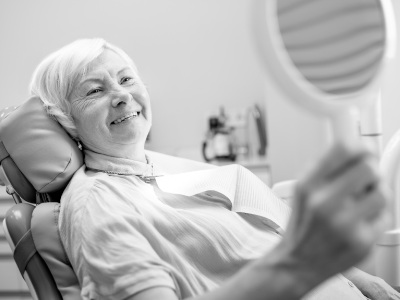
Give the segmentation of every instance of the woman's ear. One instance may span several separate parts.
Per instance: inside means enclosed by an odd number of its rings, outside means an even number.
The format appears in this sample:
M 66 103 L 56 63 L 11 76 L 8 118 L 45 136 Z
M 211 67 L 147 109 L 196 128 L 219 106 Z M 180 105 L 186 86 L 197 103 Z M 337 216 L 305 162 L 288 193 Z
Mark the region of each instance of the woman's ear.
M 76 139 L 78 147 L 82 152 L 83 148 L 82 145 L 78 139 Z

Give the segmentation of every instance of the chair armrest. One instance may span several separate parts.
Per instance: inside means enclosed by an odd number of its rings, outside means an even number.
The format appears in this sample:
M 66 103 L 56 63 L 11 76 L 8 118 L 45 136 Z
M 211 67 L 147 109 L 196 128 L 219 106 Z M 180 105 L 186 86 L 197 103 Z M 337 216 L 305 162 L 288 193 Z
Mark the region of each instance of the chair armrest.
M 46 264 L 37 251 L 31 258 L 26 265 L 26 268 L 23 276 L 27 283 L 33 298 L 38 300 L 49 299 L 61 300 L 62 297 Z M 32 204 L 22 203 L 16 205 L 9 209 L 4 220 L 3 226 L 5 230 L 8 242 L 10 243 L 10 248 L 14 249 L 26 232 L 30 230 L 32 213 L 35 208 Z

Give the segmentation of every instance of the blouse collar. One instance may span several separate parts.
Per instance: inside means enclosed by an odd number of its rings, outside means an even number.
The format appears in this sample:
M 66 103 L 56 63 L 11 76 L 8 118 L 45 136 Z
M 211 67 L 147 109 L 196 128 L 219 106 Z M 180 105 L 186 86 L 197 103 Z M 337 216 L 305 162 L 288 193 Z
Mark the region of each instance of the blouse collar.
M 111 174 L 124 175 L 135 175 L 150 176 L 155 175 L 153 163 L 149 159 L 147 155 L 146 156 L 147 163 L 130 159 L 110 156 L 103 154 L 98 153 L 85 149 L 84 148 L 85 159 L 85 163 L 88 168 L 93 170 L 107 173 Z

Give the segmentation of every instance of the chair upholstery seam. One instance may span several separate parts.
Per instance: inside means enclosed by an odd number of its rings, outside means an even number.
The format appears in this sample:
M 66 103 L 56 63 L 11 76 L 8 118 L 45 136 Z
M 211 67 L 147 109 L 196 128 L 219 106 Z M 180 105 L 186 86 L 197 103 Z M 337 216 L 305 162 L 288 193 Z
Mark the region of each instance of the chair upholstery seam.
M 60 205 L 59 203 L 55 205 L 53 211 L 54 221 L 56 228 L 56 229 L 60 243 L 63 253 L 65 259 L 68 265 L 72 267 L 72 266 L 66 252 L 64 247 L 60 236 L 59 225 L 58 221 L 59 219 L 59 213 Z
M 72 150 L 71 152 L 70 157 L 67 164 L 66 165 L 64 169 L 60 172 L 49 182 L 39 189 L 41 190 L 37 191 L 40 192 L 44 189 L 49 185 L 53 183 L 59 176 L 61 173 L 62 175 L 71 163 L 72 159 Z

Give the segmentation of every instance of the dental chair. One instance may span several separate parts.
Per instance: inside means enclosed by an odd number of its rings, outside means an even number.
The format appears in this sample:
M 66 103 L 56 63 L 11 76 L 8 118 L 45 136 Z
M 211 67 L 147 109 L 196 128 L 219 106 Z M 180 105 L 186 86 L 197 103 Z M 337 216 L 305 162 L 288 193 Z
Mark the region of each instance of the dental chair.
M 33 299 L 62 299 L 73 300 L 80 299 L 80 285 L 65 252 L 60 239 L 58 229 L 58 218 L 60 210 L 60 199 L 63 191 L 74 174 L 83 164 L 83 155 L 75 143 L 58 123 L 46 114 L 39 98 L 32 98 L 16 108 L 0 110 L 0 179 L 6 186 L 7 192 L 13 196 L 16 205 L 9 209 L 3 222 L 4 231 L 19 270 L 26 282 Z M 166 173 L 171 174 L 211 168 L 215 166 L 154 152 L 148 151 L 151 156 L 153 162 L 161 166 Z
M 16 108 L 0 110 L 0 181 L 6 185 L 7 192 L 13 196 L 16 205 L 9 209 L 3 222 L 4 231 L 19 270 L 27 285 L 34 300 L 55 299 L 74 300 L 81 299 L 80 294 L 81 289 L 77 278 L 62 245 L 58 230 L 58 218 L 60 210 L 60 199 L 63 191 L 76 171 L 83 165 L 83 154 L 78 148 L 76 142 L 72 140 L 59 124 L 47 115 L 40 100 L 36 98 L 32 98 Z M 166 173 L 172 174 L 212 168 L 216 166 L 154 152 L 148 151 L 153 162 L 160 166 Z M 273 188 L 275 194 L 289 201 L 292 197 L 295 180 L 276 184 Z

